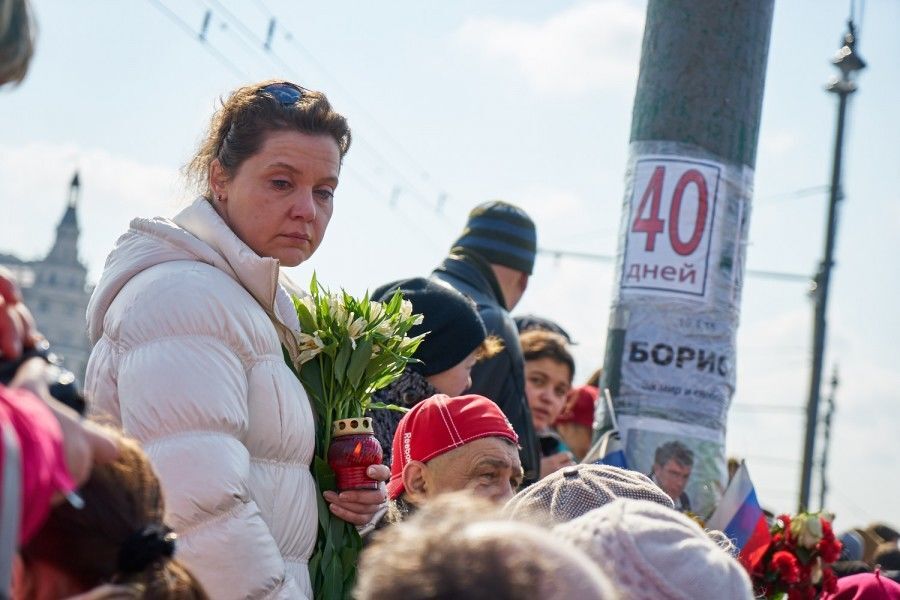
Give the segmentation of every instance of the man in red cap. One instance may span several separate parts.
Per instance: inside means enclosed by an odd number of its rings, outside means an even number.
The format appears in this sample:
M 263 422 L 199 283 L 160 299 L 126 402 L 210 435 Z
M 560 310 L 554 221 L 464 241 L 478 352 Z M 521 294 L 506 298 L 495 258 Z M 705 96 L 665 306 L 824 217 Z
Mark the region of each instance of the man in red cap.
M 391 475 L 387 488 L 391 506 L 387 517 L 382 524 L 401 520 L 408 513 L 437 495 L 455 491 L 469 490 L 474 494 L 501 504 L 511 498 L 523 480 L 523 472 L 519 457 L 517 435 L 502 411 L 489 399 L 476 395 L 454 397 L 438 394 L 419 403 L 406 414 L 398 425 L 393 441 Z

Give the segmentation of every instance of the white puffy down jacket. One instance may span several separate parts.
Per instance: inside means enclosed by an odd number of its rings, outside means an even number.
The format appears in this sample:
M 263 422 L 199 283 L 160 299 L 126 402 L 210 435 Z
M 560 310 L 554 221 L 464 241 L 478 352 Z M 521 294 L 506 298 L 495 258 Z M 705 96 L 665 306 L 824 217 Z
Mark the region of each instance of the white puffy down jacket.
M 316 537 L 316 490 L 308 467 L 314 451 L 313 411 L 304 389 L 285 364 L 278 335 L 267 311 L 293 330 L 299 327 L 290 299 L 280 284 L 278 260 L 258 256 L 233 233 L 206 200 L 199 199 L 172 219 L 135 219 L 112 251 L 88 308 L 89 336 L 94 345 L 85 379 L 92 414 L 109 416 L 142 443 L 160 477 L 165 494 L 167 523 L 179 534 L 177 557 L 189 566 L 212 598 L 302 598 L 311 596 L 307 565 Z

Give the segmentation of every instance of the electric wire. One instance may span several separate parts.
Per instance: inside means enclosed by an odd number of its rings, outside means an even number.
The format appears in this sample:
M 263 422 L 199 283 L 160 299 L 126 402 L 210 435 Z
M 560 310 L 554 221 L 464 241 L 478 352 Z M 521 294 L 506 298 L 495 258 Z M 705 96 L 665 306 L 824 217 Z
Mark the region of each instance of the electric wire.
M 237 16 L 218 0 L 197 0 L 203 8 L 215 14 L 217 8 L 221 14 L 215 15 L 226 27 L 229 21 L 236 26 L 228 32 L 235 32 L 236 36 L 242 36 L 247 39 L 237 38 L 244 48 L 253 51 L 257 50 L 253 43 L 260 45 L 261 52 L 287 71 L 296 73 L 290 65 L 280 56 L 270 50 L 263 50 L 263 40 L 255 35 Z M 234 73 L 245 80 L 249 78 L 240 68 L 190 26 L 188 22 L 158 0 L 147 0 L 163 14 L 175 23 L 182 30 L 193 38 L 197 38 L 212 54 Z M 400 178 L 410 183 L 399 168 L 394 165 L 373 146 L 357 134 L 355 140 L 367 146 L 374 155 Z M 418 226 L 393 203 L 389 201 L 391 207 L 408 228 L 418 233 L 430 244 L 434 243 L 434 237 L 424 235 L 422 228 Z M 370 180 L 364 178 L 359 168 L 348 168 L 357 180 L 380 197 L 385 197 Z M 420 192 L 418 196 L 429 208 L 434 208 L 427 203 Z
M 242 79 L 247 79 L 248 77 L 246 73 L 230 60 L 220 51 L 206 40 L 198 37 L 198 32 L 189 24 L 168 7 L 159 0 L 146 0 L 162 14 L 168 18 L 191 37 L 200 41 L 201 45 L 231 72 L 238 77 Z
M 245 47 L 260 51 L 287 72 L 300 78 L 300 74 L 283 57 L 266 44 L 266 40 L 256 34 L 237 16 L 219 0 L 206 0 L 212 8 L 221 12 L 225 18 L 236 26 L 242 36 L 252 44 L 244 43 Z M 369 120 L 382 130 L 382 136 L 401 150 L 404 155 L 415 164 L 417 168 L 424 170 L 387 131 L 353 96 L 308 50 L 296 41 L 296 36 L 285 29 L 287 41 L 300 50 L 317 68 L 328 76 L 339 90 L 355 104 Z M 365 147 L 380 162 L 390 169 L 405 185 L 407 189 L 400 189 L 409 193 L 428 208 L 437 212 L 440 208 L 440 203 L 436 202 L 432 205 L 425 194 L 395 165 L 376 147 L 365 138 L 357 134 L 354 139 Z M 278 17 L 272 14 L 271 19 L 278 23 Z M 440 195 L 447 196 L 442 191 Z
M 556 258 L 572 258 L 607 263 L 614 262 L 617 257 L 613 255 L 594 253 L 589 252 L 544 248 L 538 248 L 537 253 L 545 255 L 552 256 Z M 791 282 L 803 282 L 807 283 L 811 281 L 811 277 L 806 275 L 791 273 L 778 272 L 765 270 L 747 269 L 746 274 L 751 277 Z

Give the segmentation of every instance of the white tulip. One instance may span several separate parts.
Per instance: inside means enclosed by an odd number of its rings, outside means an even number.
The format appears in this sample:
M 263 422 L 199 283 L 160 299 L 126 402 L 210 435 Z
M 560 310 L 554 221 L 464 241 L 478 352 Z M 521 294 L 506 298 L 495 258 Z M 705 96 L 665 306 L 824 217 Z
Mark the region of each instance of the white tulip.
M 409 318 L 412 315 L 413 307 L 412 303 L 408 300 L 404 299 L 401 304 L 400 310 L 401 316 L 404 320 Z
M 348 332 L 351 340 L 355 340 L 360 337 L 363 332 L 368 324 L 368 323 L 363 317 L 359 317 L 349 325 Z
M 369 316 L 371 321 L 376 321 L 381 317 L 384 312 L 384 307 L 382 303 L 375 301 L 371 301 L 369 308 Z

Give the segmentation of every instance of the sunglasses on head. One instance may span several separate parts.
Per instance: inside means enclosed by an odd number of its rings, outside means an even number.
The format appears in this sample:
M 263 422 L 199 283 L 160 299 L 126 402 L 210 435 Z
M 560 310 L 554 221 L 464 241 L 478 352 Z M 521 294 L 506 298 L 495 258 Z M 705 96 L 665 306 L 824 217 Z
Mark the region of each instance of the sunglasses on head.
M 260 88 L 259 92 L 263 92 L 270 95 L 284 107 L 294 106 L 299 100 L 303 98 L 305 89 L 292 83 L 283 82 L 268 85 Z

